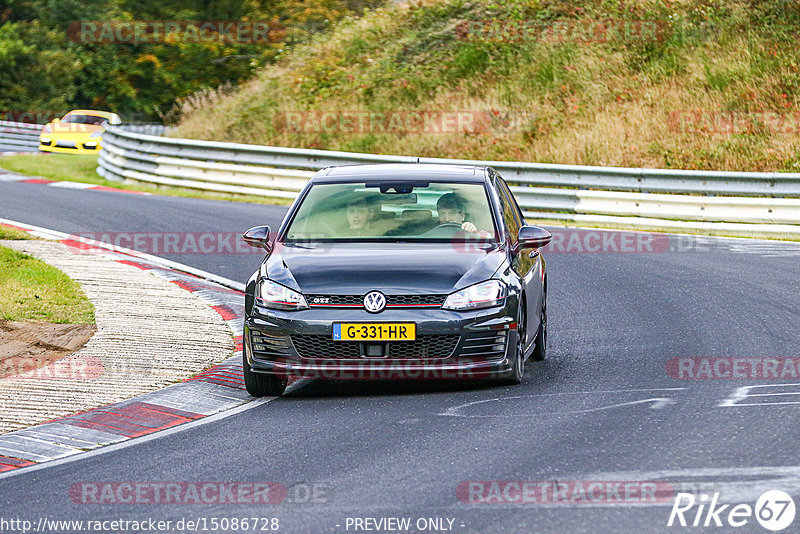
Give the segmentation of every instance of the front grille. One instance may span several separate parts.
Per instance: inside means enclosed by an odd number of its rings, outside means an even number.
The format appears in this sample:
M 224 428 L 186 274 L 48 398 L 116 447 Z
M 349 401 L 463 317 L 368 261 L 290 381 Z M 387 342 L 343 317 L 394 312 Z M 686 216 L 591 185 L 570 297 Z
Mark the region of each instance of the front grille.
M 290 355 L 289 345 L 286 337 L 276 336 L 272 336 L 268 334 L 251 330 L 251 345 L 254 359 L 271 360 L 280 357 L 286 357 Z
M 416 341 L 385 342 L 387 351 L 385 359 L 443 359 L 452 355 L 460 339 L 460 334 L 452 335 L 419 335 Z M 292 335 L 291 339 L 295 349 L 302 358 L 313 359 L 362 359 L 362 342 L 356 341 L 333 341 L 330 336 L 320 335 Z
M 360 343 L 351 341 L 340 341 L 334 342 L 329 336 L 319 335 L 292 335 L 291 339 L 295 349 L 301 358 L 316 359 L 356 359 L 360 358 Z
M 460 335 L 429 335 L 427 336 L 419 336 L 419 341 L 409 342 L 399 342 L 389 343 L 389 358 L 406 359 L 441 359 L 449 357 L 453 352 L 459 340 Z
M 392 296 L 387 296 L 387 306 L 413 306 L 422 305 L 441 306 L 444 302 L 446 296 L 440 295 L 394 295 Z
M 444 302 L 446 295 L 387 295 L 386 307 L 408 307 L 421 306 L 440 307 Z M 363 303 L 364 295 L 331 295 L 313 294 L 306 296 L 307 303 L 312 307 L 339 307 L 344 306 L 363 307 Z
M 463 357 L 471 357 L 491 359 L 502 359 L 505 355 L 507 339 L 507 331 L 486 331 L 488 332 L 472 333 L 464 336 L 464 341 L 458 356 Z

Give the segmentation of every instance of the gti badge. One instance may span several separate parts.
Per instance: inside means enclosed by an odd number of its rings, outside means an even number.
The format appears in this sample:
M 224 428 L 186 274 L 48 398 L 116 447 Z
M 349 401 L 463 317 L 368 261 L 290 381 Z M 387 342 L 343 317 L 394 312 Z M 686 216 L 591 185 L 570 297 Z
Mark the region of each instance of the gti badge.
M 376 291 L 371 291 L 365 295 L 364 300 L 364 306 L 367 311 L 372 313 L 376 313 L 381 311 L 385 308 L 386 302 L 386 298 L 382 292 Z

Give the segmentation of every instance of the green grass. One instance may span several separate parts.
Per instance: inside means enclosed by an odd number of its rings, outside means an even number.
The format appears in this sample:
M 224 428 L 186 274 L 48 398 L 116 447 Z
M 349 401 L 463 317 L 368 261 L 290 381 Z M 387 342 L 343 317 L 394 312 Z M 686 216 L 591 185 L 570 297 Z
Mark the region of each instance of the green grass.
M 20 154 L 0 158 L 0 167 L 10 171 L 22 174 L 41 177 L 52 180 L 65 180 L 102 185 L 110 184 L 95 173 L 97 155 L 61 154 Z
M 216 200 L 227 200 L 276 205 L 287 205 L 291 203 L 288 199 L 256 196 L 206 192 L 195 190 L 174 187 L 160 186 L 130 180 L 122 183 L 104 179 L 96 173 L 97 163 L 97 155 L 59 154 L 36 155 L 26 154 L 19 154 L 0 158 L 0 167 L 16 173 L 59 181 L 71 181 L 115 188 L 170 196 Z
M 0 240 L 23 240 L 32 239 L 30 235 L 23 231 L 0 224 Z
M 69 278 L 61 271 L 29 255 L 0 246 L 0 320 L 80 324 L 94 324 L 94 308 L 77 283 Z

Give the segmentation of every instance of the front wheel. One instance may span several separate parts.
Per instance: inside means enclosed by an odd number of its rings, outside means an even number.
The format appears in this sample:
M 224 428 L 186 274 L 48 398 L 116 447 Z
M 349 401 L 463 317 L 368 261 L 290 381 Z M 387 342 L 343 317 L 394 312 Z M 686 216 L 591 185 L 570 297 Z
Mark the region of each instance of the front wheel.
M 274 375 L 257 373 L 253 372 L 247 359 L 245 352 L 243 350 L 243 371 L 245 387 L 248 393 L 254 397 L 275 396 L 279 396 L 283 394 L 287 385 L 287 380 Z
M 545 359 L 547 346 L 547 319 L 546 296 L 546 291 L 543 291 L 542 298 L 541 319 L 535 343 L 535 347 L 531 357 L 535 361 L 541 361 Z
M 509 372 L 510 374 L 500 380 L 500 383 L 506 385 L 516 385 L 521 383 L 524 376 L 525 366 L 525 355 L 524 351 L 525 333 L 525 321 L 524 304 L 520 302 L 517 318 L 517 335 L 512 364 L 512 368 Z

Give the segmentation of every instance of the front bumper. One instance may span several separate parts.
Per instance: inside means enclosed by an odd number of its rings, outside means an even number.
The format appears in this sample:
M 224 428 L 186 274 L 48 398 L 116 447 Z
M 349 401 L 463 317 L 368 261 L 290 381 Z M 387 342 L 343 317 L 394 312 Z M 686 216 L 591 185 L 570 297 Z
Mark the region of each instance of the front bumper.
M 101 149 L 101 138 L 59 138 L 51 137 L 51 141 L 47 144 L 40 141 L 39 150 L 42 152 L 76 154 L 96 154 Z
M 517 341 L 517 326 L 515 321 L 517 302 L 515 297 L 509 297 L 503 306 L 478 311 L 456 312 L 437 308 L 421 310 L 400 308 L 372 314 L 362 309 L 315 308 L 290 312 L 277 311 L 254 306 L 253 313 L 246 318 L 244 328 L 244 349 L 246 358 L 252 371 L 287 377 L 300 377 L 338 379 L 481 379 L 506 377 L 512 370 L 513 349 Z M 344 355 L 338 350 L 330 351 L 320 350 L 309 357 L 308 344 L 299 344 L 299 339 L 317 338 L 321 347 L 339 348 L 342 343 L 358 344 L 359 342 L 332 342 L 333 322 L 412 322 L 416 324 L 417 339 L 441 337 L 458 338 L 450 354 L 430 358 L 413 356 L 407 357 L 392 357 L 393 350 L 388 350 L 384 357 L 367 357 L 352 351 Z M 504 338 L 502 349 L 478 354 L 475 347 L 481 343 L 495 349 L 500 345 L 482 341 L 482 339 L 499 339 Z M 264 340 L 278 349 L 264 351 Z M 388 342 L 399 344 L 416 342 Z

